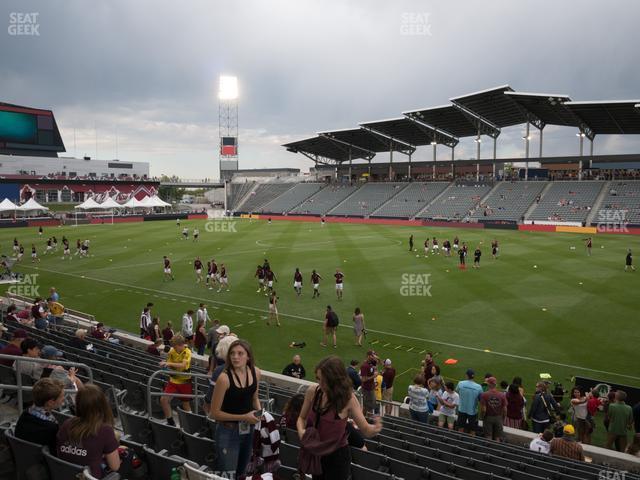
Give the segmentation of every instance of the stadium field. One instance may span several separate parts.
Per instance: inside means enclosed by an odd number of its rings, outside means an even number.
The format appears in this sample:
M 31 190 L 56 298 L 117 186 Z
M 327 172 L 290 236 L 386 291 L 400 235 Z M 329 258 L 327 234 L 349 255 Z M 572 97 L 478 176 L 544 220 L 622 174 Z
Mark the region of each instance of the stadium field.
M 35 229 L 3 229 L 0 233 L 1 252 L 9 256 L 14 235 L 25 247 L 25 258 L 14 269 L 25 274 L 35 273 L 40 295 L 46 296 L 49 286 L 57 286 L 64 306 L 91 313 L 109 326 L 137 333 L 139 313 L 146 302 L 153 301 L 162 326 L 170 319 L 178 331 L 182 314 L 202 301 L 208 305 L 210 315 L 253 344 L 259 367 L 279 372 L 295 352 L 301 354 L 309 376 L 313 380 L 312 366 L 322 357 L 335 352 L 345 360 L 364 359 L 368 345 L 383 358 L 391 358 L 398 372 L 395 400 L 401 400 L 426 351 L 433 351 L 445 377 L 460 380 L 466 368 L 474 367 L 480 380 L 489 371 L 500 380 L 522 376 L 529 394 L 543 372 L 568 386 L 570 377 L 580 375 L 640 387 L 637 359 L 640 273 L 623 272 L 627 247 L 640 252 L 640 238 L 622 235 L 601 235 L 594 237 L 593 256 L 587 257 L 582 235 L 512 231 L 336 224 L 236 220 L 230 222 L 182 221 L 190 230 L 189 241 L 183 241 L 175 221 L 70 227 L 46 227 L 41 238 Z M 282 327 L 266 326 L 267 297 L 256 292 L 255 268 L 267 257 L 276 276 Z M 197 254 L 205 262 L 212 257 L 228 266 L 230 292 L 211 291 L 195 284 L 193 261 Z M 459 271 L 457 256 L 430 255 L 425 259 L 422 245 L 426 236 L 452 240 L 457 234 L 470 248 L 466 271 Z M 63 261 L 60 242 L 58 254 L 43 255 L 47 236 L 69 237 L 74 252 L 76 238 L 91 239 L 91 257 Z M 322 321 L 327 303 L 339 314 L 338 349 L 320 347 Z M 355 306 L 363 309 L 368 333 L 366 347 L 355 347 L 351 319 Z M 323 277 L 320 299 L 312 299 L 309 277 L 314 267 Z M 336 267 L 345 273 L 344 300 L 336 300 L 333 278 Z M 299 266 L 304 276 L 303 296 L 296 297 L 293 287 L 293 272 Z M 162 255 L 171 257 L 175 281 L 163 281 Z M 471 269 L 472 252 L 478 244 L 483 251 L 480 270 Z M 490 244 L 493 239 L 500 241 L 500 258 L 492 260 Z M 31 264 L 30 244 L 36 243 L 42 262 Z M 192 242 L 191 231 L 196 226 L 201 230 L 200 242 Z M 408 252 L 408 235 L 414 234 L 416 252 Z M 307 342 L 303 350 L 288 348 L 292 341 Z M 444 365 L 446 359 L 458 359 L 456 365 Z

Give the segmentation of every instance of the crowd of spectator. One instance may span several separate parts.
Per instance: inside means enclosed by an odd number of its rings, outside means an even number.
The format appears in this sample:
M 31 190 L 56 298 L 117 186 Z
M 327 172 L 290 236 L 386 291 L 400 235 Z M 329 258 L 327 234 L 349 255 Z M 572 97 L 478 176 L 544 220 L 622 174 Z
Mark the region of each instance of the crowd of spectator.
M 381 414 L 394 414 L 393 394 L 396 372 L 391 359 L 381 360 L 374 350 L 368 350 L 364 359 L 351 361 L 348 367 L 336 356 L 325 357 L 314 367 L 313 374 L 317 383 L 288 401 L 278 426 L 271 414 L 262 409 L 258 394 L 261 375 L 250 344 L 233 334 L 229 327 L 209 318 L 205 305 L 201 303 L 197 312 L 187 311 L 177 334 L 169 321 L 162 330 L 159 318 L 152 315 L 153 303 L 142 309 L 139 335 L 150 341 L 148 352 L 158 356 L 158 367 L 171 370 L 160 401 L 166 424 L 176 425 L 170 399 L 177 395 L 183 410 L 190 411 L 193 397 L 191 371 L 194 349 L 200 354 L 210 350 L 208 371 L 209 387 L 204 400 L 204 412 L 216 421 L 215 444 L 218 472 L 254 473 L 277 472 L 281 428 L 296 429 L 302 446 L 299 461 L 300 471 L 325 478 L 347 478 L 351 462 L 350 447 L 364 448 L 364 438 L 376 435 L 382 428 Z M 576 386 L 569 391 L 568 410 L 563 410 L 557 392 L 549 392 L 549 382 L 539 381 L 531 398 L 527 398 L 520 377 L 509 382 L 500 382 L 488 372 L 479 384 L 474 370 L 468 368 L 464 379 L 456 383 L 445 378 L 431 353 L 427 354 L 407 391 L 406 400 L 411 418 L 418 422 L 434 422 L 440 427 L 502 441 L 505 427 L 531 430 L 539 435 L 531 441 L 530 450 L 584 461 L 583 445 L 590 443 L 598 412 L 605 412 L 606 447 L 640 456 L 640 403 L 633 408 L 626 403 L 626 393 L 620 389 L 601 399 L 597 391 L 585 391 Z M 132 456 L 121 444 L 106 396 L 98 386 L 80 381 L 74 368 L 66 368 L 55 361 L 64 359 L 64 353 L 52 345 L 43 345 L 29 335 L 28 328 L 15 328 L 0 353 L 48 361 L 40 363 L 0 358 L 0 363 L 34 380 L 31 403 L 18 419 L 14 434 L 19 438 L 45 445 L 60 458 L 76 464 L 88 466 L 95 477 L 100 478 L 107 472 L 131 468 Z M 109 342 L 112 332 L 99 323 L 92 332 L 79 327 L 68 342 L 69 346 L 98 354 L 102 342 Z M 42 300 L 37 299 L 30 309 L 20 310 L 13 305 L 8 308 L 8 319 L 23 327 L 38 328 L 36 320 L 49 316 Z M 307 379 L 307 374 L 300 355 L 296 354 L 281 373 L 297 379 Z M 69 407 L 74 416 L 60 424 L 51 412 L 63 406 Z M 45 328 L 59 328 L 59 322 L 47 319 Z M 49 301 L 60 302 L 59 294 L 52 289 Z M 11 399 L 11 392 L 5 392 L 3 399 Z M 6 335 L 7 329 L 0 325 L 0 333 Z M 636 433 L 629 443 L 629 435 L 634 429 Z

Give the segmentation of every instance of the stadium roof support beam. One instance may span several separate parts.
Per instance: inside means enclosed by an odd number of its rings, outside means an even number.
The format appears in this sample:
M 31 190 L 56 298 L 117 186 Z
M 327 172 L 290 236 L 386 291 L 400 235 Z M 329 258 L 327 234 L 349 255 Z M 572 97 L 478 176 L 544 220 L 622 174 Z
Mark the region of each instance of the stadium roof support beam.
M 418 116 L 412 114 L 412 111 L 407 113 L 403 113 L 404 116 L 412 122 L 431 139 L 431 143 L 435 142 L 443 144 L 450 147 L 453 147 L 459 143 L 459 139 L 453 135 L 429 124 L 420 119 Z

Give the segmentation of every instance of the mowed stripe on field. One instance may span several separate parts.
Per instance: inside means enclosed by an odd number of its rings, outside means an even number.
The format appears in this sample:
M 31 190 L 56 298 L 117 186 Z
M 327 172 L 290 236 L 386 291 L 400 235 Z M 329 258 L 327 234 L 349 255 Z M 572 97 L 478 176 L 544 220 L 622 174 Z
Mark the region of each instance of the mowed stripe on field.
M 612 372 L 536 358 L 509 353 L 490 350 L 431 339 L 426 339 L 397 333 L 371 329 L 367 329 L 368 332 L 376 333 L 382 335 L 441 345 L 471 351 L 532 362 L 609 375 L 640 381 L 640 377 L 631 375 Z M 178 297 L 231 307 L 260 312 L 264 313 L 267 310 L 244 305 L 239 305 L 212 299 L 193 296 L 135 285 L 104 279 L 71 273 L 62 272 L 30 265 L 21 265 L 23 267 L 55 274 L 68 276 L 90 281 L 99 282 L 115 286 L 161 294 L 170 298 Z M 322 324 L 322 320 L 280 312 L 279 315 L 290 318 Z M 342 328 L 352 329 L 352 327 L 340 324 Z

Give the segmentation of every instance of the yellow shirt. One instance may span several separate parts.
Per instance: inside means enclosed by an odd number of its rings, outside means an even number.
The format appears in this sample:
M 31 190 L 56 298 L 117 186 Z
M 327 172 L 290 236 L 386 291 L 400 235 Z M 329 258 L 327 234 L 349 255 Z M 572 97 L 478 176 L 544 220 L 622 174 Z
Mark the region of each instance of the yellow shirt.
M 181 371 L 189 371 L 190 367 L 191 359 L 192 352 L 189 348 L 185 347 L 181 353 L 176 352 L 175 348 L 171 348 L 168 354 L 167 362 L 172 363 L 179 363 L 186 362 L 186 368 L 180 369 L 174 367 L 170 367 L 169 366 L 170 370 Z M 187 383 L 191 381 L 191 377 L 187 376 L 179 375 L 170 376 L 170 382 L 177 384 L 183 384 Z
M 375 394 L 376 400 L 381 401 L 382 399 L 382 390 L 383 376 L 379 373 L 378 373 L 375 380 Z
M 49 305 L 49 309 L 52 315 L 57 316 L 55 317 L 62 316 L 64 312 L 64 306 L 58 302 L 50 302 Z

